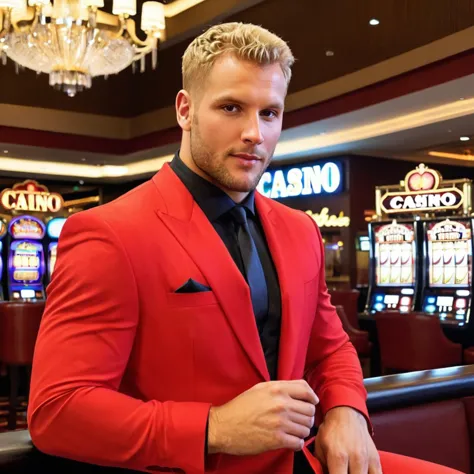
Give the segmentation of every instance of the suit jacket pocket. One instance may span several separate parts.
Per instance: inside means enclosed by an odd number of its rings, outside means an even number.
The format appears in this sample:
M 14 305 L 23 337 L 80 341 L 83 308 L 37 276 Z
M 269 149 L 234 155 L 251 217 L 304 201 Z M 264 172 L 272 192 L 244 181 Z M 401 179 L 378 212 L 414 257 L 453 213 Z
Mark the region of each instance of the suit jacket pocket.
M 202 306 L 217 305 L 217 300 L 213 291 L 206 291 L 205 292 L 185 293 L 168 293 L 167 299 L 169 307 L 178 308 L 195 307 Z

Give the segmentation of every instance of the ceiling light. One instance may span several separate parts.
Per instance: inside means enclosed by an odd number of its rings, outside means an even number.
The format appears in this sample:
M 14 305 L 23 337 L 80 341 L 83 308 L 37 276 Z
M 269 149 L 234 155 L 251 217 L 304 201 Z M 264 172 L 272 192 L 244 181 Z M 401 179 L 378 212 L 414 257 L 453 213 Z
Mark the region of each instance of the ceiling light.
M 429 150 L 428 155 L 436 157 L 453 159 L 457 160 L 472 161 L 473 157 L 473 155 L 469 154 L 464 154 L 452 153 L 442 152 L 430 151 Z
M 330 57 L 334 56 L 334 51 L 330 50 L 327 50 L 325 54 L 326 54 L 326 56 Z
M 380 24 L 380 21 L 374 18 L 370 20 L 369 23 L 372 26 L 376 26 Z
M 105 76 L 118 73 L 139 60 L 142 73 L 145 68 L 145 55 L 152 54 L 152 68 L 155 69 L 157 64 L 157 51 L 161 34 L 165 27 L 164 4 L 154 1 L 147 1 L 142 4 L 141 28 L 146 34 L 146 39 L 142 40 L 137 37 L 135 22 L 130 17 L 136 15 L 136 0 L 113 0 L 113 14 L 100 10 L 104 5 L 104 0 L 54 0 L 54 5 L 48 0 L 27 0 L 11 0 L 0 0 L 0 55 L 4 61 L 8 56 L 18 66 L 49 75 L 49 84 L 73 97 L 77 92 L 91 87 L 92 78 L 96 76 Z
M 289 130 L 284 130 L 274 153 L 274 161 L 313 154 L 317 150 L 322 150 L 326 148 L 377 137 L 388 134 L 412 129 L 431 124 L 443 122 L 474 114 L 474 98 L 468 98 L 463 101 L 457 101 L 430 108 L 420 110 L 410 113 L 371 122 L 356 126 L 350 126 L 329 132 L 321 137 L 317 131 L 310 136 L 298 137 L 292 136 Z
M 4 150 L 3 152 L 4 154 L 8 154 L 10 152 L 8 150 Z
M 460 141 L 469 141 L 470 139 L 470 137 L 466 136 L 461 136 L 460 139 Z

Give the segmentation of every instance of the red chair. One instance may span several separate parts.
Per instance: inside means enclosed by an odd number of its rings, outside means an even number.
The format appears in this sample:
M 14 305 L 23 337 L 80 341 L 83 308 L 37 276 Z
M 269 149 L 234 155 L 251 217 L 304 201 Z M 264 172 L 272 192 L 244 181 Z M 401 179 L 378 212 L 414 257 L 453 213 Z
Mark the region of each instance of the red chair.
M 401 313 L 393 311 L 376 313 L 375 318 L 380 349 L 382 372 L 387 373 L 388 371 L 407 372 L 432 369 L 462 365 L 463 353 L 461 345 L 450 341 L 443 332 L 439 318 L 422 314 L 412 313 Z
M 474 365 L 474 347 L 470 347 L 470 348 L 465 349 L 463 354 L 464 358 L 464 364 L 469 365 Z
M 372 349 L 372 344 L 369 340 L 367 331 L 362 331 L 354 327 L 349 319 L 346 314 L 344 307 L 342 305 L 338 305 L 335 307 L 338 315 L 341 320 L 344 329 L 348 335 L 352 344 L 353 344 L 360 358 L 361 357 L 365 357 L 370 358 Z
M 338 313 L 343 323 L 344 328 L 348 334 L 360 358 L 370 357 L 372 353 L 372 345 L 369 341 L 369 332 L 360 330 L 358 318 L 358 308 L 359 290 L 334 290 L 330 291 L 331 298 L 331 302 L 335 307 L 339 306 L 343 308 L 344 315 Z
M 352 327 L 356 329 L 360 330 L 358 319 L 358 307 L 359 291 L 354 289 L 349 290 L 333 290 L 329 291 L 331 298 L 331 303 L 335 306 L 343 306 L 347 317 Z
M 27 391 L 29 386 L 29 376 L 32 363 L 35 344 L 42 316 L 44 310 L 45 302 L 6 302 L 0 304 L 0 361 L 7 366 L 10 378 L 9 412 L 8 423 L 8 429 L 15 429 L 17 421 L 17 413 L 19 410 L 19 401 L 18 397 L 20 384 L 20 367 L 26 367 L 27 371 Z

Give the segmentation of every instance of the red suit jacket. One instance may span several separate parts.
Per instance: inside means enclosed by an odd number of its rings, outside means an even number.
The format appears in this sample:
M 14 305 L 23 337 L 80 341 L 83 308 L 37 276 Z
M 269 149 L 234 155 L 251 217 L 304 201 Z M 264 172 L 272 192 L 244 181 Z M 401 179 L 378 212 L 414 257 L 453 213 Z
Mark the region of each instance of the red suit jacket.
M 28 415 L 29 428 L 34 444 L 44 452 L 91 463 L 140 470 L 181 470 L 189 474 L 203 473 L 209 465 L 219 473 L 292 473 L 293 453 L 286 449 L 249 457 L 204 454 L 206 426 L 210 406 L 223 404 L 259 382 L 268 381 L 269 377 L 252 309 L 249 288 L 220 238 L 185 187 L 167 164 L 151 180 L 113 202 L 72 216 L 66 222 L 59 242 L 58 257 L 35 352 Z M 320 419 L 332 406 L 349 405 L 366 414 L 366 395 L 357 356 L 330 301 L 325 282 L 322 238 L 314 221 L 302 212 L 291 209 L 256 193 L 256 206 L 278 274 L 282 298 L 282 315 L 278 378 L 287 380 L 305 378 L 320 398 L 318 413 Z M 209 286 L 213 291 L 191 294 L 174 293 L 190 278 Z

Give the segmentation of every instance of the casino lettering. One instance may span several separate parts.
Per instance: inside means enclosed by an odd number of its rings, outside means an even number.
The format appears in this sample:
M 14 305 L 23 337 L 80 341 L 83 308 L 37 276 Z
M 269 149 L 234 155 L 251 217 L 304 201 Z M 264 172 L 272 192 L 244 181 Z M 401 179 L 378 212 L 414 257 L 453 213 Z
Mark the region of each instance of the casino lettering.
M 411 193 L 388 193 L 383 196 L 381 203 L 386 213 L 391 213 L 417 211 L 441 209 L 456 209 L 462 205 L 464 196 L 462 192 L 454 187 L 450 189 L 432 192 L 415 194 Z
M 59 211 L 63 205 L 63 199 L 59 194 L 51 193 L 29 193 L 25 191 L 16 191 L 8 189 L 1 193 L 0 201 L 3 207 L 9 210 L 37 212 L 49 212 L 54 213 Z

